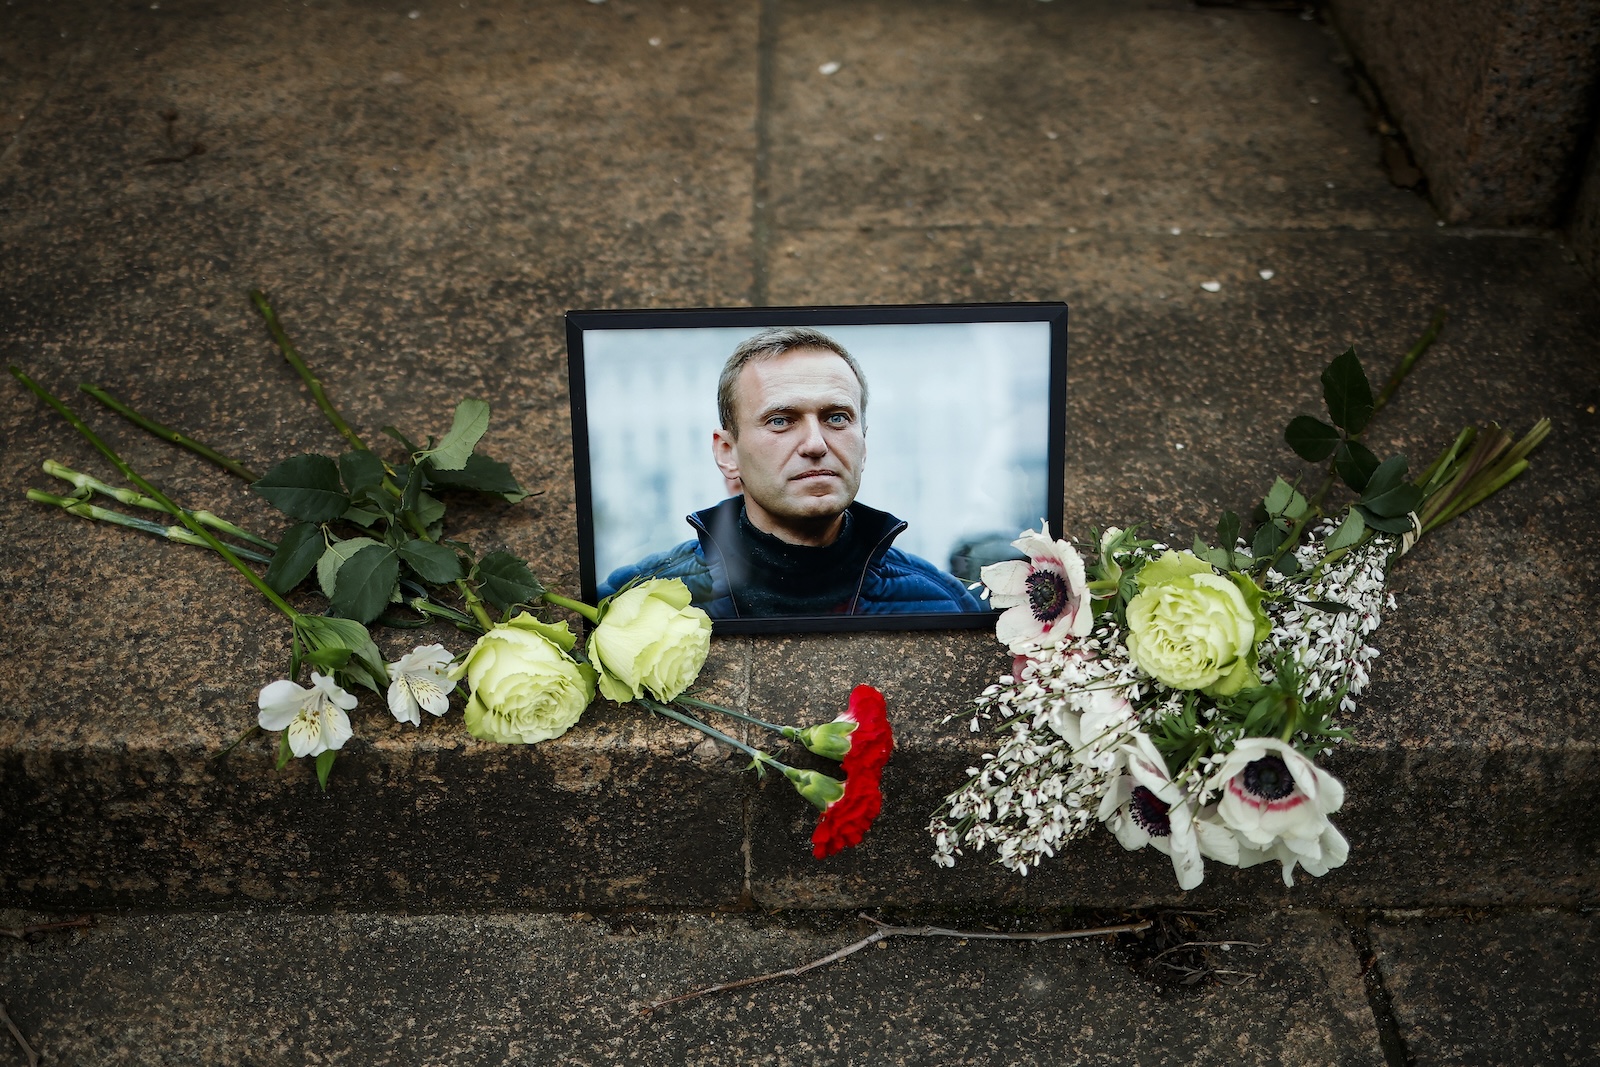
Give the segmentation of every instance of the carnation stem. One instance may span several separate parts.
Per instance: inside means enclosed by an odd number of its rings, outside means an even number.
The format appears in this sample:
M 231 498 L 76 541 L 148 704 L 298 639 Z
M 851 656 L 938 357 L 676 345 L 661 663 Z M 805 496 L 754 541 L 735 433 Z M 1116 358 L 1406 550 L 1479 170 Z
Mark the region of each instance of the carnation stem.
M 13 365 L 8 370 L 26 387 L 51 407 L 115 465 L 127 479 L 149 496 L 160 502 L 165 509 L 204 541 L 231 565 L 265 597 L 292 621 L 299 617 L 299 613 L 257 575 L 228 547 L 165 495 L 154 485 L 143 478 L 113 449 L 101 439 L 64 403 L 31 379 L 19 368 Z
M 307 387 L 317 405 L 337 431 L 358 451 L 371 451 L 352 427 L 340 415 L 328 397 L 320 380 L 299 354 L 281 326 L 274 311 L 261 290 L 250 290 L 249 297 L 263 316 L 270 332 L 287 362 L 293 367 Z
M 567 598 L 551 592 L 546 591 L 540 595 L 544 602 L 570 610 L 582 616 L 592 623 L 598 623 L 600 619 L 599 609 L 585 603 Z
M 680 695 L 676 702 L 693 706 L 720 713 L 787 736 L 787 731 L 793 731 L 795 727 L 788 727 L 771 723 L 740 712 L 684 695 Z
M 702 732 L 749 755 L 759 763 L 764 764 L 782 772 L 793 770 L 766 753 L 750 746 L 714 728 L 695 718 L 649 698 L 641 697 L 636 702 L 656 713 Z
M 154 435 L 197 454 L 248 482 L 258 481 L 259 477 L 240 463 L 205 444 L 155 421 L 133 409 L 102 388 L 92 383 L 80 383 L 80 389 L 107 407 Z
M 73 484 L 76 489 L 94 491 L 131 506 L 165 512 L 165 508 L 158 501 L 132 490 L 112 486 L 90 475 L 73 470 L 53 460 L 45 460 L 41 467 L 45 472 Z M 254 544 L 274 553 L 277 547 L 274 542 L 245 530 L 205 510 L 189 512 L 197 521 L 220 531 Z M 269 562 L 270 556 L 256 561 Z M 245 558 L 256 558 L 247 554 Z

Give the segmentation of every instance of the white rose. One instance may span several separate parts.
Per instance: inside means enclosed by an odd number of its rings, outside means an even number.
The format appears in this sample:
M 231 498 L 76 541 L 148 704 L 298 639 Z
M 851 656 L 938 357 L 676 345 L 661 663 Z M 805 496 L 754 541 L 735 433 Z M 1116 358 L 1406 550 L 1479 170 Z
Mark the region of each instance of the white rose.
M 481 637 L 464 661 L 451 670 L 453 680 L 466 676 L 471 692 L 465 710 L 465 724 L 472 737 L 503 743 L 535 743 L 562 735 L 577 721 L 594 697 L 594 669 L 573 660 L 567 653 L 576 641 L 566 624 L 546 624 L 524 612 Z
M 673 700 L 694 682 L 709 652 L 711 621 L 704 611 L 691 605 L 691 593 L 679 579 L 652 579 L 631 587 L 610 598 L 587 646 L 588 657 L 599 672 L 599 691 L 612 701 L 624 702 L 642 697 L 646 690 L 663 702 Z

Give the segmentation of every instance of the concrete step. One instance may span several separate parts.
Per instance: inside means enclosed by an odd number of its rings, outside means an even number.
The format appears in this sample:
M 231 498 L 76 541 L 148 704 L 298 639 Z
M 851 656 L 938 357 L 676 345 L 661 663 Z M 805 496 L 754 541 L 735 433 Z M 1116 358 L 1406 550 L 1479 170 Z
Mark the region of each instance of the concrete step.
M 1508 1067 L 1587 1062 L 1600 1035 L 1592 973 L 1600 958 L 1600 929 L 1593 914 L 1503 911 L 1477 915 L 1336 913 L 1301 908 L 1277 913 L 1155 913 L 1142 933 L 1034 943 L 895 936 L 804 974 L 642 1012 L 641 1007 L 704 987 L 807 964 L 853 944 L 877 928 L 849 914 L 776 915 L 633 911 L 611 913 L 431 915 L 257 911 L 99 915 L 94 926 L 0 942 L 0 988 L 6 1010 L 26 1040 L 50 1063 L 187 1065 L 512 1063 L 905 1064 L 1213 1063 L 1366 1065 L 1492 1063 Z M 974 932 L 1090 929 L 1107 916 L 1060 915 L 1029 921 L 976 913 L 936 923 Z M 6 925 L 64 917 L 0 913 Z M 900 915 L 899 925 L 922 925 L 926 917 Z
M 35 3 L 5 8 L 9 144 L 0 154 L 0 350 L 60 393 L 87 379 L 257 466 L 337 443 L 268 342 L 242 292 L 262 285 L 347 415 L 361 427 L 435 425 L 464 393 L 495 403 L 489 449 L 542 496 L 464 516 L 463 539 L 524 554 L 554 586 L 575 586 L 577 558 L 561 317 L 567 308 L 1052 299 L 1071 303 L 1067 516 L 1075 531 L 1138 520 L 1183 542 L 1294 469 L 1280 427 L 1317 403 L 1319 369 L 1353 342 L 1379 371 L 1446 304 L 1451 325 L 1371 436 L 1416 458 L 1440 449 L 1468 421 L 1555 419 L 1556 431 L 1524 481 L 1408 556 L 1394 578 L 1400 606 L 1376 637 L 1385 655 L 1331 769 L 1347 781 L 1348 866 L 1287 893 L 1272 871 L 1217 871 L 1184 899 L 1164 862 L 1095 837 L 1023 881 L 975 861 L 939 871 L 922 825 L 986 745 L 952 722 L 1007 660 L 982 633 L 718 639 L 705 677 L 712 699 L 799 722 L 831 717 L 857 681 L 887 692 L 901 747 L 885 779 L 887 810 L 864 847 L 818 865 L 806 848 L 812 814 L 785 784 L 759 785 L 686 731 L 603 706 L 559 742 L 518 750 L 472 742 L 455 716 L 412 732 L 368 701 L 325 796 L 304 767 L 273 773 L 266 738 L 214 759 L 253 720 L 255 694 L 287 661 L 287 631 L 224 568 L 200 554 L 81 523 L 22 499 L 44 457 L 102 471 L 87 447 L 20 389 L 0 389 L 0 663 L 0 902 L 37 907 L 228 908 L 242 903 L 450 909 L 724 906 L 1208 906 L 1247 899 L 1262 906 L 1589 905 L 1598 891 L 1596 632 L 1600 428 L 1594 291 L 1548 234 L 1439 228 L 1425 202 L 1388 184 L 1331 39 L 1319 25 L 1267 10 L 1137 10 L 1122 4 L 609 3 L 378 9 L 337 4 L 287 8 L 273 17 L 174 0 L 157 8 Z M 177 497 L 266 528 L 273 520 L 238 484 L 123 426 L 95 417 L 111 440 Z

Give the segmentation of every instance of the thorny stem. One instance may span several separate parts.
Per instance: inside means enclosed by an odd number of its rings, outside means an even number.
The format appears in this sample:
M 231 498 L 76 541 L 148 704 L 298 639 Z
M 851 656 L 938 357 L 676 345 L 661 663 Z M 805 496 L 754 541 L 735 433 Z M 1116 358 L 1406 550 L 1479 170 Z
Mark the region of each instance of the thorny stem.
M 1413 347 L 1400 360 L 1374 403 L 1373 418 L 1381 411 L 1412 370 L 1415 364 L 1436 340 L 1447 319 L 1447 310 L 1441 306 L 1436 311 L 1428 327 Z
M 90 383 L 80 383 L 79 388 L 99 402 L 145 430 L 162 439 L 194 452 L 247 482 L 256 482 L 260 478 L 238 461 L 203 443 L 155 421 L 140 413 L 97 385 Z
M 249 297 L 264 318 L 271 334 L 287 362 L 294 368 L 311 393 L 315 402 L 336 430 L 358 451 L 371 451 L 352 427 L 340 415 L 328 397 L 320 380 L 301 357 L 281 326 L 274 311 L 261 290 L 250 290 Z
M 462 626 L 469 626 L 486 632 L 493 626 L 480 626 L 483 621 L 443 605 L 438 605 L 423 597 L 416 597 L 408 600 L 407 605 L 421 613 L 444 619 Z
M 201 538 L 228 562 L 268 600 L 292 621 L 298 619 L 299 613 L 239 559 L 237 555 L 184 510 L 168 498 L 154 485 L 143 478 L 113 449 L 100 438 L 65 404 L 30 378 L 19 368 L 13 365 L 8 370 L 25 386 L 59 414 L 120 470 L 126 478 L 146 494 L 161 503 L 166 510 Z

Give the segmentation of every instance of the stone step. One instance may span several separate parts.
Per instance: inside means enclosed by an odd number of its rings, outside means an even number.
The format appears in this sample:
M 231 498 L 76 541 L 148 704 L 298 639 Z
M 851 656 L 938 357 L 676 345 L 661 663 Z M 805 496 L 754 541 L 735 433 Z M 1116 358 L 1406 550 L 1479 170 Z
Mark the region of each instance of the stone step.
M 670 912 L 432 914 L 316 913 L 299 909 L 99 915 L 94 926 L 0 941 L 0 999 L 21 1035 L 49 1063 L 207 1065 L 348 1062 L 374 1065 L 450 1063 L 945 1064 L 1169 1063 L 1439 1065 L 1478 1061 L 1514 1067 L 1585 1061 L 1600 1033 L 1591 973 L 1600 961 L 1600 932 L 1594 914 L 1500 911 L 1469 918 L 1447 914 L 1342 914 L 1301 908 L 1248 914 L 1155 913 L 1141 932 L 1038 943 L 897 935 L 803 974 L 642 1012 L 642 1007 L 712 985 L 805 965 L 852 945 L 877 929 L 850 914 L 777 915 Z M 1056 915 L 1042 922 L 976 913 L 934 923 L 977 933 L 1091 929 L 1107 917 Z M 0 913 L 7 927 L 65 917 Z M 888 921 L 919 927 L 927 917 L 901 915 Z
M 0 350 L 60 394 L 86 379 L 258 467 L 338 444 L 266 338 L 242 292 L 262 285 L 352 423 L 443 429 L 455 399 L 479 394 L 496 406 L 487 447 L 540 496 L 463 516 L 459 537 L 525 555 L 554 587 L 573 588 L 578 565 L 561 316 L 568 308 L 1060 299 L 1071 303 L 1066 510 L 1073 532 L 1138 521 L 1181 544 L 1297 468 L 1278 436 L 1290 416 L 1315 409 L 1320 368 L 1354 342 L 1377 375 L 1445 304 L 1448 329 L 1370 436 L 1374 445 L 1429 456 L 1467 422 L 1556 420 L 1552 437 L 1523 481 L 1410 554 L 1394 576 L 1399 607 L 1376 637 L 1385 655 L 1331 769 L 1346 780 L 1350 864 L 1288 892 L 1270 870 L 1214 871 L 1185 899 L 1160 856 L 1126 855 L 1102 834 L 1022 880 L 975 859 L 937 870 L 922 826 L 986 745 L 951 722 L 1008 662 L 991 637 L 971 632 L 717 639 L 705 680 L 713 700 L 797 722 L 831 717 L 858 681 L 884 689 L 900 736 L 883 817 L 862 849 L 819 863 L 809 856 L 810 811 L 783 783 L 760 784 L 682 729 L 602 706 L 560 741 L 514 750 L 471 741 L 455 715 L 412 732 L 368 700 L 326 795 L 302 765 L 278 775 L 262 736 L 216 758 L 253 720 L 256 691 L 284 670 L 288 631 L 231 573 L 204 554 L 85 524 L 22 499 L 44 457 L 107 474 L 92 452 L 21 389 L 0 389 L 0 662 L 0 903 L 38 907 L 224 908 L 244 903 L 427 908 L 1015 906 L 1255 903 L 1353 907 L 1593 903 L 1597 889 L 1596 637 L 1600 448 L 1594 291 L 1549 234 L 1440 228 L 1423 200 L 1390 186 L 1330 38 L 1317 24 L 1270 11 L 1136 10 L 1124 4 L 623 3 L 555 5 L 535 18 L 509 1 L 392 12 L 333 4 L 288 9 L 272 19 L 174 0 L 158 8 L 23 4 L 0 36 L 17 105 L 0 166 Z M 96 412 L 95 425 L 177 498 L 271 530 L 275 519 L 237 483 Z

